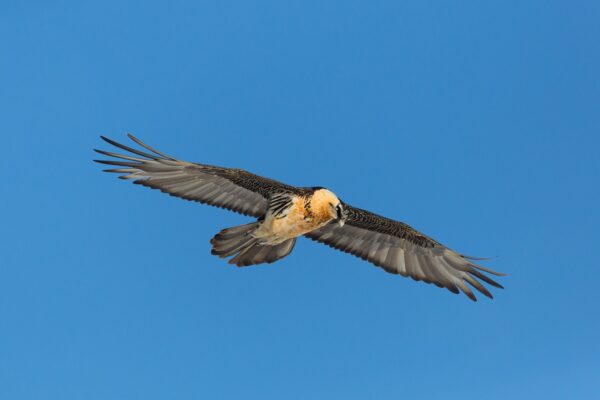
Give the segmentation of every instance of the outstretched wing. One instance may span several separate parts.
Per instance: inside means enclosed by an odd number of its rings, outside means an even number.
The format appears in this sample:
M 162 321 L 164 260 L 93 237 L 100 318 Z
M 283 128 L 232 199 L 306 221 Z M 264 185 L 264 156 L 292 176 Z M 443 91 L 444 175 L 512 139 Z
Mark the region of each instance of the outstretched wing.
M 187 200 L 195 201 L 231 210 L 243 214 L 259 218 L 263 216 L 267 209 L 268 199 L 271 194 L 277 192 L 295 192 L 296 188 L 271 179 L 261 177 L 240 169 L 226 168 L 201 164 L 178 160 L 156 150 L 140 141 L 132 135 L 128 134 L 129 138 L 150 152 L 149 153 L 132 148 L 116 142 L 103 136 L 100 137 L 110 144 L 128 152 L 127 156 L 102 150 L 94 150 L 106 156 L 116 158 L 116 160 L 93 160 L 100 163 L 119 167 L 103 171 L 125 174 L 118 177 L 122 179 L 133 179 L 134 183 L 144 185 Z
M 310 238 L 366 260 L 382 268 L 387 272 L 409 276 L 418 281 L 422 281 L 446 288 L 454 293 L 463 292 L 470 298 L 476 302 L 476 297 L 466 283 L 468 283 L 480 292 L 492 299 L 491 294 L 479 280 L 498 288 L 503 287 L 482 272 L 500 276 L 505 275 L 473 263 L 476 258 L 462 255 L 444 246 L 414 229 L 408 225 L 344 204 L 348 214 L 345 225 L 341 227 L 335 222 L 330 223 L 319 229 L 305 235 Z

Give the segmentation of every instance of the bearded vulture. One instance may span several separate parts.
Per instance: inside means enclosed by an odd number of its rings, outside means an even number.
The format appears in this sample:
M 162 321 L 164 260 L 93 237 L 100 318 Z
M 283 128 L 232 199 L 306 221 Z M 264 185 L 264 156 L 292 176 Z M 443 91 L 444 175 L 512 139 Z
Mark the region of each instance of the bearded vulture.
M 244 266 L 275 262 L 291 253 L 298 237 L 303 236 L 364 259 L 391 273 L 434 284 L 455 293 L 463 292 L 475 302 L 476 298 L 468 284 L 491 299 L 491 294 L 480 281 L 498 288 L 503 287 L 484 273 L 499 276 L 503 274 L 476 264 L 476 258 L 457 253 L 406 224 L 352 206 L 342 201 L 330 190 L 320 187 L 295 187 L 239 169 L 227 168 L 178 160 L 156 150 L 129 134 L 129 138 L 147 151 L 141 151 L 101 136 L 104 141 L 127 152 L 127 155 L 100 150 L 94 151 L 114 159 L 93 161 L 117 167 L 104 171 L 121 174 L 120 178 L 185 199 L 223 208 L 255 218 L 255 222 L 222 230 L 211 239 L 212 253 L 222 258 L 231 257 L 228 263 Z

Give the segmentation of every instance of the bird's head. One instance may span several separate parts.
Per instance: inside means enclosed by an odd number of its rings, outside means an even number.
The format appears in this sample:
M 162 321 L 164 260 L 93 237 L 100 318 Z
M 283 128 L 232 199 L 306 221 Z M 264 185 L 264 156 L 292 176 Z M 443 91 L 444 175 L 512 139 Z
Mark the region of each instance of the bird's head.
M 347 218 L 347 213 L 342 203 L 333 192 L 326 189 L 319 189 L 314 192 L 312 201 L 313 205 L 313 209 L 318 210 L 320 209 L 326 219 L 331 220 L 335 220 L 341 226 L 343 226 Z

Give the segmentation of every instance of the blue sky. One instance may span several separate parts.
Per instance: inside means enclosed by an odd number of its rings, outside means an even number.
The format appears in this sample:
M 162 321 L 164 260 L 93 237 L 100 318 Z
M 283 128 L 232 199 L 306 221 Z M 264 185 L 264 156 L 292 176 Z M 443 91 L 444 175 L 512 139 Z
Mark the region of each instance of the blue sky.
M 126 2 L 4 2 L 0 6 L 0 73 L 2 204 L 0 283 L 0 398 L 7 399 L 333 399 L 459 398 L 464 399 L 598 398 L 600 370 L 598 264 L 600 105 L 599 2 L 512 1 L 496 2 L 392 1 Z M 211 255 L 208 240 L 222 228 L 248 222 L 248 218 L 166 196 L 101 173 L 92 148 L 106 148 L 98 134 L 124 141 L 130 131 L 156 148 L 186 160 L 243 168 L 299 186 L 327 186 L 347 202 L 409 223 L 447 245 L 468 254 L 497 257 L 485 264 L 508 274 L 492 301 L 485 298 L 476 303 L 431 286 L 388 274 L 359 259 L 302 239 L 291 256 L 272 265 L 238 269 Z

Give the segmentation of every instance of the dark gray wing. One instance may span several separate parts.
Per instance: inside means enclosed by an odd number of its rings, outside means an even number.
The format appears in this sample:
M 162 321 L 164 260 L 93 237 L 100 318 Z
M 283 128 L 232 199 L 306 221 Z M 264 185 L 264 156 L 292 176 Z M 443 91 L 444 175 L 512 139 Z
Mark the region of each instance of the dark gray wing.
M 195 201 L 227 209 L 253 217 L 262 217 L 267 210 L 268 198 L 272 193 L 281 192 L 295 192 L 296 188 L 274 180 L 261 177 L 240 169 L 225 168 L 177 160 L 158 151 L 145 144 L 132 135 L 128 134 L 129 138 L 150 152 L 141 151 L 121 144 L 102 136 L 100 137 L 110 144 L 128 152 L 128 156 L 101 150 L 94 150 L 99 153 L 107 156 L 116 158 L 116 160 L 94 160 L 100 163 L 120 167 L 104 170 L 108 172 L 121 173 L 120 179 L 133 179 L 134 183 L 144 185 L 187 200 Z
M 454 293 L 463 292 L 475 302 L 476 298 L 466 282 L 491 299 L 491 293 L 481 284 L 480 280 L 498 288 L 502 286 L 481 272 L 500 276 L 505 275 L 473 263 L 476 258 L 462 255 L 444 246 L 407 225 L 348 205 L 344 205 L 348 215 L 345 225 L 341 228 L 335 221 L 319 229 L 305 235 L 310 238 L 366 260 L 382 268 L 387 272 L 409 276 L 418 281 L 422 281 L 446 288 Z

